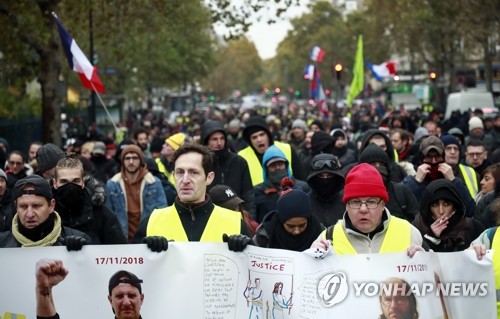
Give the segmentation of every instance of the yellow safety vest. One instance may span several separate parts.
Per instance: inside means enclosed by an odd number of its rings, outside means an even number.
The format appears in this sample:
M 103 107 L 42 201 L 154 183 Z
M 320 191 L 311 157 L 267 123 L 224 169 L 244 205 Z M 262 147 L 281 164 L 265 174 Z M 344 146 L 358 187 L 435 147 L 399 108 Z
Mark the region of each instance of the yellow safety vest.
M 164 164 L 162 162 L 160 158 L 156 158 L 155 161 L 158 167 L 159 171 L 160 172 L 164 174 L 167 178 L 174 186 L 176 185 L 175 182 L 174 175 L 173 173 L 168 171 Z
M 459 164 L 459 167 L 463 177 L 463 179 L 470 194 L 472 198 L 475 198 L 478 193 L 478 187 L 477 176 L 475 171 L 472 167 L 461 164 Z
M 498 233 L 498 227 L 495 231 L 495 235 L 493 236 L 493 240 L 491 244 L 491 249 L 493 249 L 494 250 L 493 255 L 493 262 L 495 282 L 496 293 L 497 305 L 497 318 L 500 318 L 500 234 L 496 234 Z
M 392 215 L 381 247 L 379 253 L 401 252 L 406 250 L 410 246 L 411 240 L 411 224 L 405 220 L 393 216 Z M 342 222 L 340 219 L 334 227 L 332 238 L 332 243 L 335 253 L 340 255 L 357 254 L 356 250 L 349 241 L 345 232 L 342 226 Z M 324 231 L 324 236 L 326 236 L 326 231 Z
M 166 208 L 155 209 L 149 219 L 146 232 L 147 236 L 163 236 L 167 239 L 182 242 L 187 242 L 188 238 L 174 204 Z M 210 216 L 207 224 L 200 239 L 201 242 L 222 242 L 222 237 L 224 233 L 231 235 L 241 233 L 241 228 L 242 216 L 240 212 L 230 210 L 214 205 L 214 208 Z
M 251 146 L 248 146 L 237 153 L 246 160 L 248 165 L 253 186 L 260 184 L 264 182 L 262 164 L 259 160 L 257 156 Z M 288 144 L 276 141 L 273 144 L 277 147 L 284 153 L 286 158 L 288 161 L 290 170 L 293 175 L 292 164 L 292 153 L 291 146 Z

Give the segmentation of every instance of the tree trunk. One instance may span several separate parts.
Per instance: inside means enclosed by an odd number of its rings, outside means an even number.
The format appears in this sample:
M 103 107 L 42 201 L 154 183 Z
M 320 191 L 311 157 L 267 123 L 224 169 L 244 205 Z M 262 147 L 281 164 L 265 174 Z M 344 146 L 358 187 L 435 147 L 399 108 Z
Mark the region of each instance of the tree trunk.
M 60 83 L 58 78 L 61 71 L 61 65 L 58 58 L 61 50 L 60 41 L 56 25 L 51 13 L 56 7 L 59 0 L 53 0 L 51 1 L 39 1 L 38 4 L 50 31 L 50 36 L 40 53 L 40 71 L 38 79 L 41 85 L 42 97 L 42 141 L 45 143 L 53 143 L 62 147 L 60 107 L 61 98 L 57 94 Z

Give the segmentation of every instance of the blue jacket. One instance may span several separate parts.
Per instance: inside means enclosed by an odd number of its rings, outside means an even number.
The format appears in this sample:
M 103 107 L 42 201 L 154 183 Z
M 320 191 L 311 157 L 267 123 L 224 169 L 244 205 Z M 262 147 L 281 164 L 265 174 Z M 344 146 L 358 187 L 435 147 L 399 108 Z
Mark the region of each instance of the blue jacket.
M 141 221 L 148 218 L 154 209 L 159 208 L 163 208 L 167 206 L 167 202 L 166 197 L 159 179 L 148 172 L 141 181 Z M 106 200 L 106 206 L 112 210 L 117 216 L 122 228 L 125 237 L 128 237 L 128 218 L 126 198 L 124 193 L 125 187 L 121 173 L 118 173 L 108 180 L 106 184 L 107 199 Z

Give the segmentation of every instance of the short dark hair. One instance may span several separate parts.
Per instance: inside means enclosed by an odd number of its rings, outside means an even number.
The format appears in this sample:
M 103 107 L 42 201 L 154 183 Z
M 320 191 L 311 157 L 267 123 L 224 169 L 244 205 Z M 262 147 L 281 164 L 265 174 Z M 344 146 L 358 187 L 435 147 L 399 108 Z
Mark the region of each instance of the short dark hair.
M 172 162 L 175 163 L 180 156 L 185 154 L 194 152 L 202 155 L 202 166 L 206 175 L 213 170 L 213 154 L 208 147 L 194 142 L 189 142 L 184 144 L 178 149 L 174 153 L 172 157 Z
M 484 142 L 482 140 L 476 139 L 470 139 L 467 144 L 466 147 L 473 146 L 471 147 L 483 146 L 481 147 L 485 148 Z
M 395 128 L 390 131 L 390 136 L 391 136 L 396 133 L 399 133 L 400 137 L 402 141 L 408 141 L 410 140 L 410 136 L 409 132 L 403 129 L 399 128 Z
M 146 133 L 144 134 L 149 135 L 149 130 L 143 127 L 141 127 L 137 128 L 134 132 L 134 135 L 133 136 L 136 141 L 137 139 L 139 134 Z

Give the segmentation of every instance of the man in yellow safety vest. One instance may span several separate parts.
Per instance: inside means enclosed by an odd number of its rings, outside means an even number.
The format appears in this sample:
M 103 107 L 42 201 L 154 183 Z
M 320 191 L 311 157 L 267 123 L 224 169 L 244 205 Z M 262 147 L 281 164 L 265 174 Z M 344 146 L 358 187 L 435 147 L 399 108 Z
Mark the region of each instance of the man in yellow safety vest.
M 253 186 L 264 183 L 262 158 L 267 149 L 272 145 L 274 145 L 280 149 L 285 155 L 292 173 L 295 178 L 304 181 L 306 180 L 305 172 L 303 168 L 299 157 L 294 149 L 289 144 L 273 140 L 272 136 L 263 117 L 258 115 L 249 118 L 243 131 L 243 136 L 248 145 L 248 146 L 237 153 L 247 161 Z
M 342 220 L 327 228 L 311 246 L 324 254 L 317 255 L 322 258 L 333 248 L 334 253 L 339 255 L 346 254 L 402 252 L 406 251 L 411 258 L 416 252 L 422 250 L 422 237 L 419 231 L 407 221 L 391 215 L 385 206 L 388 201 L 388 194 L 380 173 L 371 164 L 363 163 L 353 167 L 346 177 L 343 200 L 346 205 L 346 211 Z
M 193 241 L 214 242 L 223 242 L 223 235 L 236 235 L 241 234 L 249 236 L 250 232 L 246 226 L 240 212 L 229 210 L 214 204 L 207 192 L 207 187 L 214 179 L 212 154 L 207 147 L 196 143 L 186 143 L 173 154 L 175 186 L 177 191 L 177 196 L 173 205 L 162 209 L 157 209 L 153 211 L 148 221 L 141 224 L 138 234 L 146 234 L 142 241 L 146 243 L 151 250 L 156 251 L 167 250 L 168 246 L 167 239 L 179 242 Z M 135 237 L 134 242 L 141 238 Z

